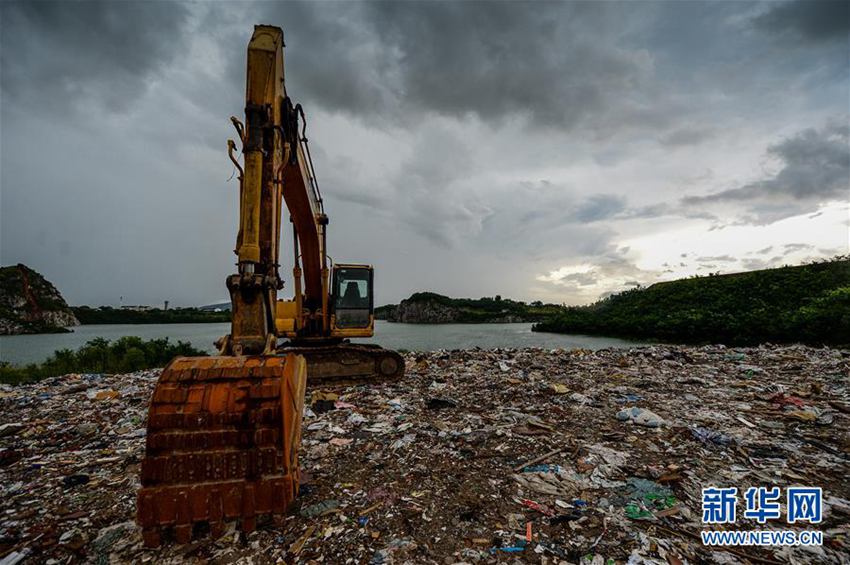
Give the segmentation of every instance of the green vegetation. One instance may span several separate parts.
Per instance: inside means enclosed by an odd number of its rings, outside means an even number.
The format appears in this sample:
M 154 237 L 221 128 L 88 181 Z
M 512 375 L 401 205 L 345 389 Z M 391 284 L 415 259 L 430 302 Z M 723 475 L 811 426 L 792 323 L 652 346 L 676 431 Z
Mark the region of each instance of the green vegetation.
M 799 342 L 810 344 L 850 344 L 850 260 L 846 257 L 838 257 L 830 261 L 735 274 L 698 277 L 655 284 L 649 287 L 632 289 L 606 298 L 590 306 L 571 307 L 545 321 L 534 325 L 533 331 L 660 339 L 664 341 L 691 343 L 712 342 L 733 345 L 753 345 L 764 342 L 784 343 Z
M 375 309 L 376 318 L 392 321 L 410 321 L 414 323 L 439 323 L 443 322 L 462 323 L 484 323 L 506 321 L 521 321 L 526 322 L 543 320 L 562 310 L 561 306 L 543 303 L 539 301 L 530 303 L 505 299 L 498 295 L 494 297 L 483 297 L 478 299 L 460 298 L 452 298 L 432 292 L 419 292 L 413 294 L 399 305 L 385 305 Z
M 120 309 L 104 306 L 97 308 L 92 308 L 88 306 L 72 307 L 72 309 L 80 323 L 85 325 L 96 324 L 158 324 L 181 323 L 213 323 L 230 322 L 231 318 L 230 311 L 215 312 L 196 308 L 176 308 L 165 310 L 156 308 L 148 310 L 140 310 Z
M 13 366 L 6 362 L 0 362 L 0 382 L 10 384 L 19 384 L 72 373 L 122 373 L 163 366 L 176 356 L 206 356 L 205 352 L 196 349 L 186 342 L 171 343 L 167 338 L 144 341 L 138 337 L 123 337 L 113 342 L 100 337 L 89 341 L 75 352 L 69 349 L 58 350 L 42 364 L 31 364 L 23 367 Z

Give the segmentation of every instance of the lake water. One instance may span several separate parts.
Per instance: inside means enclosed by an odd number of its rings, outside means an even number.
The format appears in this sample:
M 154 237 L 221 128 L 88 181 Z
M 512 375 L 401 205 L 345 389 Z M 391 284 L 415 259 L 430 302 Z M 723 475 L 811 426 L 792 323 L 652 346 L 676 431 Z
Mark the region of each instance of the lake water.
M 404 324 L 376 321 L 375 338 L 353 341 L 362 342 L 374 342 L 391 349 L 426 350 L 468 348 L 478 346 L 484 348 L 509 347 L 576 348 L 598 349 L 608 347 L 629 347 L 646 343 L 603 337 L 541 333 L 531 332 L 531 323 L 495 324 L 448 324 L 436 325 Z M 41 362 L 58 349 L 76 349 L 89 340 L 99 337 L 114 340 L 123 336 L 138 336 L 144 339 L 169 337 L 172 341 L 183 340 L 210 353 L 214 352 L 213 342 L 229 331 L 230 323 L 203 323 L 196 324 L 86 325 L 73 328 L 73 333 L 6 336 L 0 336 L 0 360 L 18 364 Z

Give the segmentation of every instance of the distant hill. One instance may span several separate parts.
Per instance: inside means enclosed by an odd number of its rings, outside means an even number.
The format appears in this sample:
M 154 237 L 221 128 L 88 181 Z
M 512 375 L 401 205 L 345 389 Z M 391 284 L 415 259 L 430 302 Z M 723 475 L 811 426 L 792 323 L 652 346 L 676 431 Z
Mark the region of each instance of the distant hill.
M 0 335 L 68 332 L 67 327 L 79 325 L 79 322 L 56 287 L 37 272 L 22 264 L 0 268 Z
M 500 296 L 475 299 L 453 298 L 430 292 L 417 292 L 397 305 L 387 305 L 376 308 L 375 313 L 376 319 L 393 322 L 427 324 L 454 323 L 501 323 L 538 321 L 560 310 L 559 306 L 534 302 L 528 305 L 524 302 L 501 298 Z
M 632 289 L 609 297 L 589 306 L 567 308 L 552 318 L 534 325 L 532 330 L 543 332 L 572 333 L 655 339 L 673 342 L 710 342 L 734 345 L 750 345 L 765 342 L 799 342 L 813 344 L 850 344 L 850 260 L 845 256 L 830 261 L 735 274 L 704 276 L 654 284 L 650 287 Z

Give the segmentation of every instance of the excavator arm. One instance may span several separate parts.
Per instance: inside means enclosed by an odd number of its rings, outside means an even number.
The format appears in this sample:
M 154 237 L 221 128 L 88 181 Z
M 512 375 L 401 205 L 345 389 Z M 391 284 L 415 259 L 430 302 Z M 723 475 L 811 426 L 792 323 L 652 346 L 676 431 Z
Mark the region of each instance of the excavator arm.
M 244 168 L 240 181 L 240 221 L 236 250 L 239 272 L 228 279 L 234 317 L 228 347 L 235 354 L 269 352 L 269 343 L 275 339 L 276 293 L 282 287 L 278 273 L 281 224 L 281 196 L 287 208 L 294 230 L 295 258 L 295 290 L 299 318 L 303 307 L 326 318 L 328 277 L 325 228 L 327 221 L 303 131 L 307 124 L 301 105 L 294 105 L 286 92 L 284 78 L 283 35 L 279 27 L 257 26 L 248 47 L 245 120 L 244 128 L 234 117 L 243 144 Z M 319 326 L 325 331 L 327 324 L 320 318 Z

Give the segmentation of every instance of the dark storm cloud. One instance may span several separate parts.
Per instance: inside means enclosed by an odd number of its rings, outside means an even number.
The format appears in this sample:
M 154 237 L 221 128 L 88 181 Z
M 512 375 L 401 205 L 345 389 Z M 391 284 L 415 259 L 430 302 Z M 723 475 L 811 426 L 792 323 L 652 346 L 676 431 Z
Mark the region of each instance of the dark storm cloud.
M 778 3 L 771 6 L 769 10 L 755 19 L 756 27 L 766 31 L 783 35 L 792 35 L 794 39 L 800 39 L 817 42 L 835 39 L 846 39 L 850 28 L 850 4 L 845 0 L 793 0 L 788 2 Z
M 0 6 L 0 20 L 2 24 L 2 79 L 0 87 L 4 93 L 18 99 L 26 98 L 31 105 L 34 100 L 41 102 L 41 111 L 61 111 L 69 109 L 67 104 L 87 100 L 104 103 L 111 111 L 124 110 L 145 91 L 152 74 L 180 53 L 186 38 L 181 32 L 189 14 L 186 4 L 161 1 L 155 2 L 115 2 L 105 1 L 55 1 L 3 2 Z
M 340 111 L 359 116 L 366 114 L 372 116 L 387 112 L 395 95 L 391 74 L 394 67 L 393 53 L 378 42 L 370 22 L 364 21 L 362 5 L 355 3 L 294 2 L 263 2 L 253 6 L 256 21 L 282 26 L 284 31 L 287 89 L 290 96 L 306 104 L 308 110 L 315 105 L 331 111 Z M 237 51 L 231 54 L 229 71 L 236 81 L 244 82 L 244 52 Z
M 812 206 L 831 199 L 847 199 L 850 195 L 850 131 L 845 120 L 835 120 L 821 129 L 809 128 L 768 147 L 768 155 L 781 162 L 781 168 L 776 174 L 741 186 L 704 196 L 689 196 L 682 199 L 682 203 L 687 206 L 698 206 L 721 203 L 749 203 L 748 213 L 743 215 L 743 223 L 768 223 L 807 211 Z
M 386 47 L 399 54 L 399 80 L 406 99 L 415 106 L 460 117 L 472 112 L 484 120 L 515 114 L 528 114 L 538 124 L 575 124 L 590 114 L 603 110 L 614 98 L 628 95 L 631 88 L 646 77 L 649 61 L 640 54 L 618 48 L 616 38 L 603 45 L 593 35 L 609 28 L 611 14 L 605 5 L 587 3 L 567 4 L 532 4 L 520 2 L 483 3 L 479 2 L 447 3 L 369 3 L 366 12 Z
M 609 6 L 603 3 L 446 2 L 383 2 L 349 3 L 329 11 L 326 4 L 286 3 L 267 5 L 267 18 L 277 22 L 297 21 L 299 25 L 286 27 L 287 49 L 294 61 L 289 69 L 294 92 L 330 110 L 381 119 L 405 120 L 427 112 L 456 117 L 473 115 L 483 120 L 498 120 L 513 116 L 528 116 L 536 125 L 569 126 L 600 118 L 606 110 L 616 106 L 625 109 L 624 119 L 639 121 L 664 119 L 663 113 L 635 96 L 651 76 L 651 58 L 646 51 L 628 48 L 620 38 L 623 18 L 640 18 L 639 10 L 626 5 Z M 605 34 L 609 40 L 601 43 L 598 35 Z

